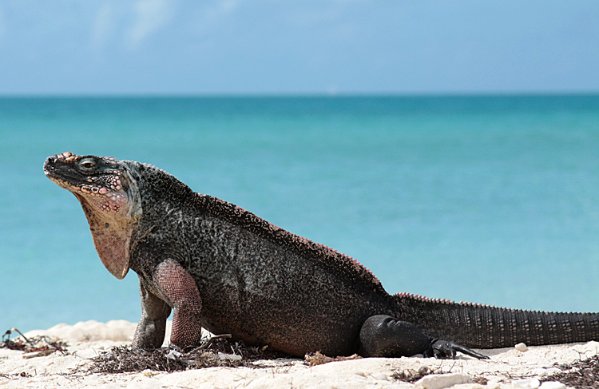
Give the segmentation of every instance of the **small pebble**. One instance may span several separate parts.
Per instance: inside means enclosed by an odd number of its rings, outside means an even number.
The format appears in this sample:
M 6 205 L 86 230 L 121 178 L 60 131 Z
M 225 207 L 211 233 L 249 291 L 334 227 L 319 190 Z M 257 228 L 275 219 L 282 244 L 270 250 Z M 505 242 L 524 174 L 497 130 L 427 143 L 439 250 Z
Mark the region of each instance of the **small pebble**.
M 512 386 L 516 388 L 521 388 L 534 389 L 539 388 L 540 384 L 539 380 L 535 378 L 528 378 L 530 379 L 526 379 L 516 380 L 512 382 Z
M 487 381 L 486 388 L 489 389 L 500 389 L 501 387 L 501 381 L 496 379 L 491 379 Z
M 526 344 L 524 343 L 519 343 L 515 345 L 515 349 L 521 352 L 524 352 L 528 351 L 528 348 Z
M 375 374 L 371 374 L 371 377 L 377 380 L 389 380 L 389 378 L 386 374 L 382 373 L 373 373 Z
M 544 382 L 540 387 L 540 389 L 566 389 L 566 385 L 556 381 L 547 381 L 549 382 Z
M 241 355 L 232 354 L 228 354 L 220 352 L 218 352 L 218 358 L 222 360 L 226 360 L 235 361 L 240 360 L 242 359 Z
M 450 387 L 455 385 L 464 384 L 472 382 L 471 378 L 468 375 L 456 373 L 447 374 L 429 375 L 422 378 L 415 383 L 416 388 L 429 389 L 440 389 Z

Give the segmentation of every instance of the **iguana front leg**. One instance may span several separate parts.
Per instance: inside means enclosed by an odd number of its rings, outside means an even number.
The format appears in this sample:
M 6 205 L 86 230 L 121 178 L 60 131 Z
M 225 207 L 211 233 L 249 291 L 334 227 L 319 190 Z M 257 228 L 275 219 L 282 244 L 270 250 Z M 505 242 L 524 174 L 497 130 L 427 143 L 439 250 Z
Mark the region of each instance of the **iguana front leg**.
M 198 343 L 201 337 L 200 313 L 201 309 L 201 298 L 193 277 L 174 260 L 166 260 L 158 265 L 152 277 L 152 287 L 156 289 L 160 296 L 160 299 L 151 293 L 147 293 L 149 298 L 143 299 L 143 282 L 142 286 L 142 300 L 144 307 L 141 320 L 135 335 L 134 346 L 146 348 L 151 347 L 160 347 L 162 340 L 158 344 L 158 338 L 163 339 L 164 335 L 163 326 L 172 307 L 174 311 L 172 330 L 170 339 L 171 343 L 182 348 L 192 346 Z M 165 304 L 168 310 L 164 308 Z
M 166 320 L 172 310 L 165 302 L 154 295 L 147 289 L 142 278 L 140 276 L 140 290 L 142 310 L 142 315 L 135 332 L 133 343 L 134 348 L 151 349 L 160 348 L 164 340 Z

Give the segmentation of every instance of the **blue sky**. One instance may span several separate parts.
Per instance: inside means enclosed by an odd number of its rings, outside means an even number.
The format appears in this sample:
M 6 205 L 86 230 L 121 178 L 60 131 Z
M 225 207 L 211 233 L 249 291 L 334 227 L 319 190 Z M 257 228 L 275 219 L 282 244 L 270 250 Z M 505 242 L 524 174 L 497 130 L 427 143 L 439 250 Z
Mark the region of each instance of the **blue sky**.
M 151 0 L 65 1 L 0 0 L 0 94 L 184 94 L 371 93 L 432 93 L 599 92 L 599 1 L 509 0 L 492 1 L 466 0 L 441 1 L 357 0 L 280 1 L 274 0 Z

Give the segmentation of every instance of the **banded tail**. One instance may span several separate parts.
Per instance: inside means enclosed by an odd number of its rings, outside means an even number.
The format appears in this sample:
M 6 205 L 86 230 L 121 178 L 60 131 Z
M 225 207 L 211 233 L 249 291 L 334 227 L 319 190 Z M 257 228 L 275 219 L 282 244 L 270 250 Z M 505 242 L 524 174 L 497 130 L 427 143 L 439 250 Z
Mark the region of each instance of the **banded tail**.
M 528 345 L 542 345 L 592 341 L 599 341 L 599 313 L 564 313 L 520 310 L 494 307 L 470 303 L 457 303 L 445 300 L 435 300 L 415 295 L 402 293 L 394 296 L 401 311 L 397 318 L 414 323 L 430 336 L 455 342 L 467 347 L 478 348 L 490 348 L 511 347 L 518 343 L 523 342 Z

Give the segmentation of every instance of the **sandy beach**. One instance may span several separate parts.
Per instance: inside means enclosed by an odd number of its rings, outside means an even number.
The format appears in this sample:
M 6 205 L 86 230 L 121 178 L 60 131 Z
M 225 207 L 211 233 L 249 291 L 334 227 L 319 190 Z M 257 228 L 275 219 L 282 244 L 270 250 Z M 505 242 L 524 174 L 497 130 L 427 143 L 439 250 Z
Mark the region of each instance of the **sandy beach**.
M 543 382 L 549 376 L 563 371 L 557 365 L 570 364 L 599 355 L 599 342 L 535 347 L 528 347 L 524 352 L 515 348 L 484 350 L 491 358 L 485 361 L 475 360 L 462 356 L 455 360 L 439 360 L 418 357 L 393 359 L 381 358 L 359 359 L 335 362 L 312 366 L 300 359 L 281 359 L 260 361 L 261 368 L 241 367 L 217 367 L 174 372 L 163 372 L 148 370 L 135 373 L 106 374 L 102 373 L 89 373 L 93 358 L 115 346 L 125 345 L 130 343 L 136 324 L 125 321 L 110 321 L 106 323 L 87 321 L 73 325 L 59 324 L 47 330 L 31 331 L 24 335 L 31 337 L 41 335 L 59 338 L 68 343 L 66 354 L 56 352 L 46 356 L 33 357 L 21 351 L 0 349 L 0 387 L 13 388 L 59 387 L 66 388 L 112 388 L 116 387 L 131 388 L 232 388 L 243 387 L 256 388 L 279 387 L 355 388 L 374 387 L 417 388 L 566 388 L 558 380 Z M 414 382 L 404 382 L 400 378 L 413 375 L 425 367 L 434 373 L 425 376 Z M 237 358 L 233 355 L 222 355 L 222 358 Z

